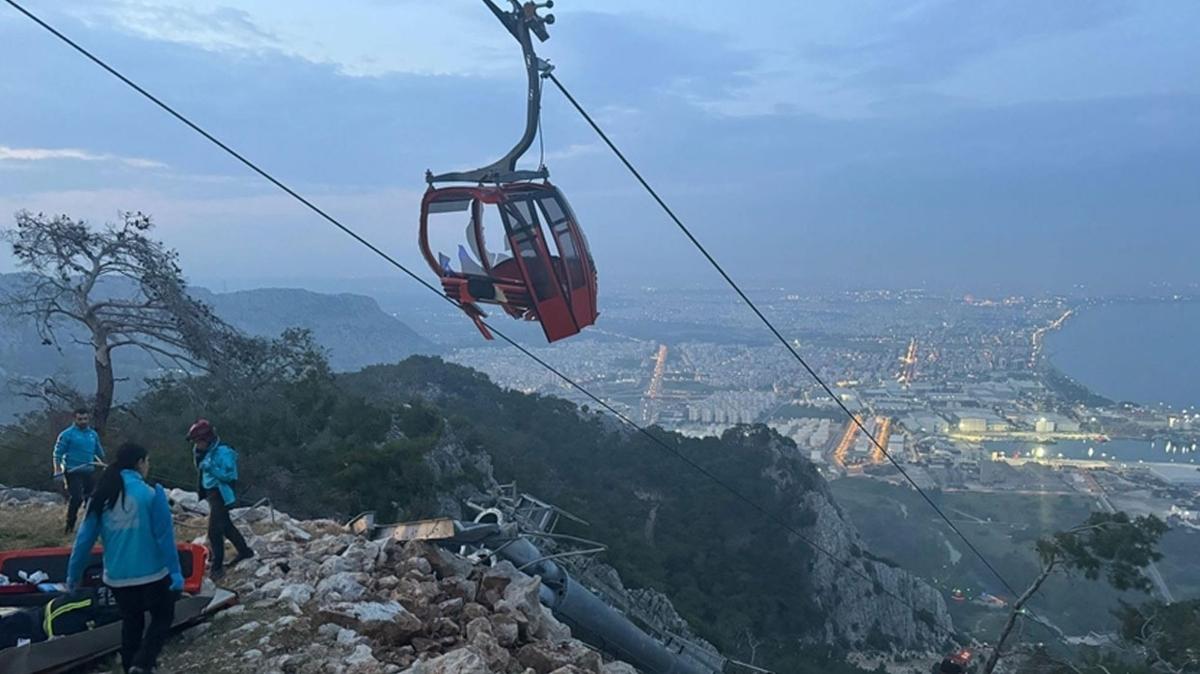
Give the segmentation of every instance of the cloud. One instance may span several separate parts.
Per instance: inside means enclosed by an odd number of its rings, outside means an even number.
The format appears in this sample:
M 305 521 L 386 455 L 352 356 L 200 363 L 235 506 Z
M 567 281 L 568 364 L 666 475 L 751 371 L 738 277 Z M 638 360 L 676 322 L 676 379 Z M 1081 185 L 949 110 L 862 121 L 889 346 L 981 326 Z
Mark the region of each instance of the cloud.
M 560 149 L 554 150 L 548 150 L 545 154 L 546 161 L 558 161 L 569 160 L 581 157 L 599 154 L 607 151 L 607 148 L 597 141 L 593 143 L 572 143 Z
M 1159 67 L 1136 60 L 1148 47 L 1129 50 L 1127 44 L 1164 44 L 1163 51 L 1175 51 L 1177 61 L 1188 62 L 1182 51 L 1192 50 L 1184 3 L 1131 4 L 1110 0 L 1065 0 L 1047 3 L 1040 0 L 901 0 L 867 3 L 799 4 L 766 30 L 771 34 L 758 47 L 747 47 L 758 57 L 757 64 L 743 72 L 748 84 L 706 103 L 711 112 L 734 116 L 786 114 L 797 111 L 835 118 L 906 116 L 983 103 L 1003 105 L 1017 100 L 1050 101 L 1060 98 L 1060 88 L 1045 79 L 1043 72 L 1068 70 L 1073 80 L 1086 83 L 1073 88 L 1095 88 L 1110 77 L 1113 68 L 1099 64 L 1096 55 L 1104 53 L 1096 43 L 1087 58 L 1076 58 L 1064 44 L 1073 41 L 1093 43 L 1114 37 L 1120 61 L 1139 63 L 1146 72 L 1126 79 L 1117 87 L 1102 87 L 1104 96 L 1148 93 L 1138 82 Z M 947 84 L 965 72 L 1002 54 L 1030 56 L 1003 81 L 993 72 L 975 73 L 973 86 Z M 1129 35 L 1129 25 L 1156 14 L 1180 14 L 1177 27 L 1165 26 L 1145 38 Z
M 570 21 L 556 24 L 558 43 L 552 46 L 561 69 L 559 76 L 567 82 L 587 81 L 589 97 L 602 97 L 610 105 L 639 107 L 646 98 L 665 98 L 690 101 L 729 95 L 751 82 L 746 74 L 760 63 L 756 52 L 734 45 L 730 37 L 719 32 L 691 27 L 671 20 L 637 15 L 622 16 L 590 11 L 573 12 Z
M 113 3 L 90 3 L 77 9 L 75 15 L 92 26 L 115 25 L 137 36 L 197 46 L 214 51 L 231 49 L 257 51 L 280 49 L 281 43 L 278 37 L 257 25 L 246 11 L 227 7 L 219 7 L 209 10 L 197 9 L 180 5 L 168 6 L 133 0 L 121 0 Z
M 346 185 L 420 183 L 426 167 L 439 171 L 460 168 L 479 155 L 494 159 L 519 135 L 524 121 L 523 87 L 510 81 L 397 74 L 369 78 L 345 76 L 335 66 L 270 52 L 259 55 L 211 52 L 197 46 L 134 38 L 110 29 L 92 29 L 64 19 L 62 29 L 174 107 L 285 180 L 306 183 L 339 183 Z M 0 88 L 7 99 L 22 101 L 3 111 L 4 141 L 13 146 L 86 148 L 90 154 L 158 158 L 181 173 L 245 176 L 241 167 L 180 124 L 83 59 L 25 25 L 0 23 Z
M 154 236 L 179 252 L 188 272 L 210 276 L 247 277 L 266 274 L 298 276 L 326 273 L 351 276 L 391 272 L 377 257 L 284 193 L 266 186 L 254 194 L 214 196 L 175 193 L 147 187 L 125 187 L 93 189 L 61 189 L 0 196 L 0 215 L 6 216 L 19 210 L 64 214 L 94 223 L 114 220 L 121 211 L 136 210 L 152 215 L 155 225 Z M 422 191 L 392 188 L 375 190 L 307 191 L 305 197 L 419 273 L 425 269 L 415 245 L 417 215 Z M 12 271 L 12 258 L 0 253 L 0 272 Z
M 0 162 L 5 161 L 31 162 L 69 160 L 95 162 L 117 162 L 133 168 L 146 169 L 154 169 L 167 168 L 167 164 L 156 160 L 134 157 L 126 157 L 109 154 L 99 154 L 76 148 L 17 148 L 0 145 Z
M 489 14 L 474 4 L 467 7 L 459 3 L 381 2 L 374 0 L 348 0 L 334 4 L 320 0 L 243 0 L 233 9 L 226 0 L 106 0 L 99 2 L 72 0 L 65 11 L 94 29 L 114 30 L 145 39 L 200 48 L 210 52 L 259 56 L 275 54 L 333 66 L 345 76 L 374 77 L 398 73 L 429 75 L 503 73 L 514 60 L 519 65 L 519 49 Z
M 816 44 L 801 51 L 808 59 L 837 69 L 851 82 L 890 86 L 933 82 L 953 73 L 964 64 L 985 54 L 1042 38 L 1057 38 L 1067 34 L 1101 27 L 1127 14 L 1131 6 L 1111 0 L 1064 0 L 1048 3 L 1037 0 L 983 0 L 965 3 L 954 0 L 936 0 L 907 6 L 897 5 L 881 27 L 857 40 L 830 44 Z
M 1120 70 L 1087 62 L 1106 52 L 1125 65 L 1125 81 L 1144 80 L 1153 55 L 1155 73 L 1173 67 L 1183 81 L 1196 51 L 1153 23 L 1143 30 L 1167 36 L 1155 50 L 1120 27 L 1129 22 L 1100 12 L 1077 18 L 1053 8 L 1046 23 L 933 2 L 901 14 L 856 12 L 839 31 L 805 27 L 784 50 L 728 41 L 717 28 L 690 29 L 665 18 L 565 13 L 543 51 L 554 58 L 560 76 L 680 215 L 730 267 L 765 274 L 826 275 L 857 284 L 982 277 L 1020 282 L 1110 274 L 1115 285 L 1151 273 L 1186 276 L 1199 235 L 1190 229 L 1200 208 L 1189 178 L 1200 172 L 1200 98 L 1163 85 L 1163 95 L 1129 95 L 1116 85 L 1097 95 L 1095 73 Z M 251 45 L 327 33 L 262 19 L 266 0 L 238 3 L 265 35 L 243 34 L 244 47 L 148 38 L 108 23 L 90 28 L 65 18 L 60 27 L 263 167 L 356 226 L 406 261 L 414 260 L 417 205 L 422 173 L 472 168 L 502 155 L 524 126 L 523 84 L 512 41 L 499 43 L 504 76 L 431 76 L 393 69 L 404 57 L 439 60 L 398 36 L 380 75 L 347 73 L 345 53 L 329 60 Z M 4 111 L 5 150 L 34 158 L 1 160 L 0 186 L 0 217 L 20 207 L 111 218 L 119 209 L 141 209 L 159 216 L 161 234 L 208 274 L 359 275 L 365 259 L 284 197 L 266 195 L 261 180 L 74 54 L 24 24 L 0 19 L 0 88 L 15 104 Z M 561 96 L 548 87 L 545 120 L 547 163 L 587 228 L 604 279 L 654 273 L 668 282 L 695 272 L 694 260 L 653 204 Z M 1111 40 L 1107 52 L 1085 43 L 1074 58 L 1063 58 L 1063 31 L 1080 40 L 1101 32 Z M 483 55 L 495 20 L 448 43 Z M 974 32 L 991 22 L 1022 61 L 996 61 L 995 39 Z M 123 159 L 151 156 L 171 165 L 169 171 L 114 170 Z M 846 238 L 867 242 L 873 258 L 852 262 L 843 258 Z M 1166 240 L 1170 249 L 1127 264 L 1128 251 Z M 991 96 L 942 88 L 948 71 Z M 1064 96 L 1048 70 L 1071 76 L 1080 95 Z M 210 14 L 219 0 L 190 0 L 204 19 L 235 21 Z M 427 35 L 454 34 L 458 24 L 421 23 Z M 905 44 L 950 42 L 944 63 L 934 51 Z M 877 71 L 895 57 L 895 79 Z M 803 51 L 814 44 L 834 46 L 826 54 Z M 1013 102 L 1016 79 L 1031 87 Z M 787 32 L 772 9 L 771 32 Z M 434 11 L 426 4 L 406 4 L 403 11 Z M 1067 244 L 1081 253 L 1059 255 Z

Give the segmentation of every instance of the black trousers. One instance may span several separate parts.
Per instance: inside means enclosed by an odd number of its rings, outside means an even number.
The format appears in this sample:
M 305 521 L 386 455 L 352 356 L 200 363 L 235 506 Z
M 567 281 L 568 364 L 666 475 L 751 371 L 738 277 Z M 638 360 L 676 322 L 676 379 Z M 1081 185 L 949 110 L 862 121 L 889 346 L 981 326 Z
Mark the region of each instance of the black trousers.
M 127 671 L 134 666 L 149 670 L 155 666 L 159 654 L 170 632 L 174 618 L 176 594 L 170 590 L 170 577 L 144 585 L 111 588 L 120 610 L 122 621 L 122 642 L 120 653 L 123 667 Z M 144 623 L 147 612 L 150 616 L 149 627 Z
M 67 532 L 74 530 L 77 520 L 78 512 L 83 503 L 91 496 L 94 484 L 94 477 L 91 471 L 79 471 L 74 473 L 70 472 L 65 474 L 66 487 L 69 501 L 68 506 L 66 525 Z
M 225 539 L 228 538 L 240 555 L 249 555 L 251 551 L 240 531 L 235 527 L 230 517 L 229 511 L 219 490 L 215 489 L 209 489 L 206 494 L 210 509 L 208 528 L 208 538 L 211 551 L 211 568 L 215 570 L 223 568 L 225 551 L 224 546 Z

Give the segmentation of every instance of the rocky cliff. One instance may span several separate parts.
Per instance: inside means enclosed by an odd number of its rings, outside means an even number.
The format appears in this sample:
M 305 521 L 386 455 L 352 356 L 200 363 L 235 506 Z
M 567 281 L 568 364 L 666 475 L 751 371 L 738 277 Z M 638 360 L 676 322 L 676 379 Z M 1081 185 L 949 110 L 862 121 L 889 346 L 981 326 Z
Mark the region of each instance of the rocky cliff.
M 776 435 L 758 447 L 769 459 L 762 474 L 783 501 L 791 501 L 789 524 L 811 541 L 811 547 L 822 551 L 812 557 L 808 567 L 809 585 L 815 593 L 813 599 L 829 618 L 822 627 L 825 642 L 846 644 L 857 649 L 880 650 L 911 650 L 940 645 L 953 635 L 952 621 L 941 593 L 905 570 L 871 557 L 861 536 L 836 502 L 826 482 L 809 462 L 800 457 L 790 442 Z M 741 433 L 760 432 L 745 427 Z
M 773 636 L 783 651 L 797 644 L 826 644 L 859 651 L 937 651 L 952 637 L 952 621 L 941 593 L 908 572 L 872 555 L 852 523 L 838 506 L 823 477 L 790 441 L 761 426 L 736 427 L 720 438 L 697 440 L 654 429 L 671 447 L 724 482 L 718 485 L 636 433 L 613 427 L 606 417 L 581 411 L 566 402 L 500 390 L 475 372 L 418 358 L 396 367 L 373 368 L 346 377 L 348 385 L 374 399 L 423 399 L 441 409 L 472 418 L 471 425 L 460 427 L 457 453 L 484 453 L 502 481 L 516 478 L 521 488 L 578 514 L 592 524 L 576 533 L 612 544 L 605 558 L 639 592 L 663 592 L 701 635 L 728 648 L 745 629 Z M 756 509 L 730 493 L 731 489 L 759 504 Z

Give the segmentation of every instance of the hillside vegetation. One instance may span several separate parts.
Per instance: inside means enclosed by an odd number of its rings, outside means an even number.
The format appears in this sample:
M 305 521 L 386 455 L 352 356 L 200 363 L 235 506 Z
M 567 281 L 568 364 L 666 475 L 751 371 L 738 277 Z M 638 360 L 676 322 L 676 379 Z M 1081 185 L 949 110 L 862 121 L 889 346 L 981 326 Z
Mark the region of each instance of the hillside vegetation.
M 951 603 L 950 609 L 957 625 L 966 632 L 986 637 L 996 633 L 1005 616 L 1004 612 L 969 601 L 984 592 L 1012 601 L 1013 597 L 913 490 L 875 480 L 842 479 L 830 484 L 833 492 L 874 552 L 892 560 L 931 583 L 948 596 L 955 589 L 963 590 L 968 601 Z M 1037 539 L 1074 526 L 1099 508 L 1094 499 L 1082 495 L 985 493 L 933 491 L 931 495 L 979 549 L 1016 588 L 1025 588 L 1040 570 L 1034 543 Z M 1124 602 L 1141 603 L 1147 596 L 1134 592 L 1121 593 L 1108 585 L 1081 578 L 1055 576 L 1046 582 L 1032 609 L 1071 636 L 1112 632 L 1116 624 L 1114 614 Z M 1194 597 L 1198 580 L 1192 560 L 1200 553 L 1200 533 L 1178 526 L 1165 534 L 1160 549 L 1166 555 L 1158 567 L 1178 599 Z M 1052 638 L 1052 633 L 1042 630 L 1039 638 Z
M 868 559 L 854 530 L 841 516 L 823 480 L 789 441 L 762 427 L 740 427 L 718 438 L 693 439 L 655 430 L 679 451 L 849 561 L 875 582 L 860 581 L 703 477 L 643 438 L 568 402 L 499 389 L 479 373 L 432 358 L 414 357 L 401 363 L 340 375 L 317 365 L 252 391 L 208 379 L 162 380 L 113 416 L 107 444 L 134 437 L 152 448 L 152 470 L 159 481 L 184 488 L 193 485 L 194 474 L 183 432 L 201 414 L 214 420 L 223 438 L 239 450 L 242 458 L 241 501 L 270 497 L 277 506 L 300 517 L 348 516 L 368 508 L 395 519 L 455 513 L 460 498 L 485 488 L 493 463 L 495 475 L 589 520 L 591 527 L 574 531 L 610 545 L 606 558 L 631 585 L 662 590 L 701 634 L 731 654 L 742 651 L 747 634 L 763 640 L 757 656 L 785 671 L 804 671 L 815 647 L 841 652 L 853 649 L 941 648 L 947 635 L 933 626 L 950 623 L 939 595 L 900 570 Z M 66 418 L 38 413 L 0 433 L 0 482 L 47 488 L 49 445 Z M 882 599 L 882 592 L 899 593 L 908 603 Z M 444 470 L 446 460 L 457 463 L 456 470 Z

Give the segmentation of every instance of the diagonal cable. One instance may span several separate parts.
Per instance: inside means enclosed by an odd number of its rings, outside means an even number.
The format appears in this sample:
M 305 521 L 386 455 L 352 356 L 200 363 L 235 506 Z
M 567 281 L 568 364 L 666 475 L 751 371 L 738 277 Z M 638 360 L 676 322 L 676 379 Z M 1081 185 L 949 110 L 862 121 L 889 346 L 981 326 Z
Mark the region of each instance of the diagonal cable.
M 686 237 L 800 365 L 872 443 L 881 452 L 973 553 L 1013 596 L 1021 595 L 1013 587 L 972 542 L 913 479 L 908 473 L 866 427 L 797 350 L 781 333 L 673 211 L 577 100 L 552 72 L 545 77 L 549 78 L 635 178 L 658 204 Z
M 8 4 L 69 46 L 256 173 L 393 266 L 452 305 L 461 309 L 461 305 L 369 241 L 204 129 L 28 10 L 14 0 L 3 0 Z M 649 439 L 657 446 L 716 484 L 733 496 L 776 523 L 799 540 L 838 563 L 853 574 L 874 585 L 875 579 L 854 567 L 850 560 L 842 558 L 796 529 L 780 515 L 772 512 L 619 411 L 614 407 L 490 324 L 483 324 L 504 341 L 603 408 L 624 423 Z M 884 588 L 883 593 L 900 602 L 918 614 L 923 610 L 910 601 Z M 948 635 L 955 635 L 953 628 L 939 624 L 933 625 Z

